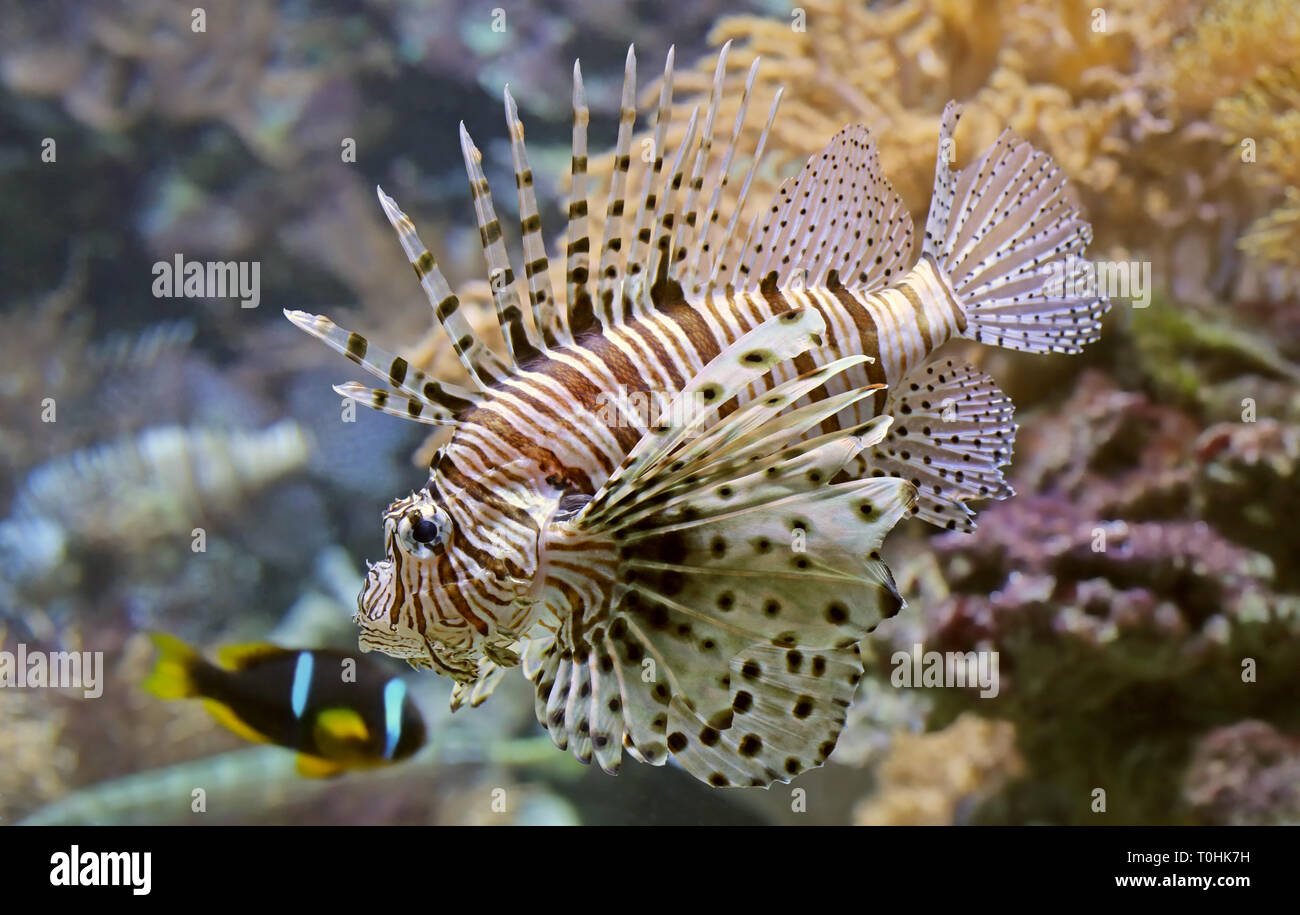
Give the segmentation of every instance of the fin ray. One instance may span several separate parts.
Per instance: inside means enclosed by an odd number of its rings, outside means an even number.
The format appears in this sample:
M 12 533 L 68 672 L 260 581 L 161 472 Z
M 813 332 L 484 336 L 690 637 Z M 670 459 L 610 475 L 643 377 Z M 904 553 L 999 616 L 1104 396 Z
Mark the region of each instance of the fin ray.
M 507 125 L 511 140 L 512 157 L 515 173 L 524 257 L 525 276 L 534 323 L 542 338 L 542 343 L 548 348 L 573 341 L 565 322 L 564 312 L 558 308 L 551 285 L 549 266 L 534 185 L 534 176 L 527 157 L 523 125 L 519 118 L 516 104 L 507 87 L 504 92 Z
M 459 359 L 480 391 L 486 392 L 491 382 L 508 376 L 510 370 L 477 336 L 461 309 L 460 300 L 452 291 L 430 251 L 420 240 L 413 223 L 393 200 L 377 186 L 376 191 L 386 217 L 398 235 L 402 247 L 416 273 L 437 320 L 447 334 Z
M 713 784 L 768 784 L 822 763 L 833 748 L 861 668 L 856 641 L 904 605 L 878 551 L 883 537 L 914 503 L 912 484 L 893 478 L 828 483 L 859 452 L 881 441 L 891 418 L 878 416 L 853 429 L 804 438 L 822 419 L 844 406 L 839 401 L 800 408 L 796 424 L 781 410 L 811 387 L 862 364 L 864 357 L 852 357 L 779 386 L 782 404 L 748 404 L 719 420 L 715 409 L 688 416 L 672 409 L 673 423 L 648 431 L 627 465 L 573 519 L 547 529 L 547 552 L 569 562 L 560 595 L 584 594 L 565 612 L 557 636 L 530 644 L 524 666 L 536 688 L 536 712 L 557 745 L 612 772 L 623 749 L 654 765 L 673 755 L 694 775 Z M 820 319 L 799 317 L 797 336 L 773 318 L 715 359 L 685 388 L 699 390 L 715 387 L 719 407 L 775 362 L 812 347 Z M 701 440 L 734 446 L 719 458 L 715 449 L 694 447 Z M 757 348 L 767 355 L 751 364 L 742 357 Z
M 467 176 L 469 180 L 481 242 L 489 273 L 489 284 L 500 327 L 515 369 L 540 354 L 541 344 L 534 330 L 524 319 L 516 284 L 516 278 L 506 250 L 501 224 L 496 215 L 489 184 L 482 169 L 482 156 L 462 122 L 460 126 L 460 143 Z
M 930 523 L 949 529 L 974 530 L 973 511 L 965 504 L 972 499 L 1004 499 L 1014 494 L 999 469 L 1009 463 L 1017 427 L 1013 420 L 1014 406 L 986 374 L 950 360 L 939 359 L 913 369 L 891 393 L 884 410 L 896 419 L 893 427 L 881 443 L 861 457 L 862 471 L 907 479 L 918 488 L 917 514 Z
M 1093 264 L 1081 255 L 1092 239 L 1092 229 L 1065 195 L 1067 180 L 1051 157 L 1005 131 L 980 159 L 954 177 L 946 160 L 961 108 L 950 102 L 942 118 L 932 206 L 922 253 L 931 258 L 966 317 L 965 337 L 1023 351 L 1077 353 L 1100 336 L 1101 321 L 1110 304 L 1096 289 Z

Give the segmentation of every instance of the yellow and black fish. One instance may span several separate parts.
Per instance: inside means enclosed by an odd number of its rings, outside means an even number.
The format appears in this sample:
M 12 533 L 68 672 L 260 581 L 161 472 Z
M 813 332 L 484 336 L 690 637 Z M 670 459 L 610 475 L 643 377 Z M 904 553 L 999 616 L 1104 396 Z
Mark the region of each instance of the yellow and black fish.
M 151 635 L 159 651 L 158 663 L 143 685 L 146 690 L 163 699 L 201 698 L 218 722 L 249 741 L 274 743 L 299 751 L 299 771 L 306 776 L 327 777 L 350 769 L 380 766 L 410 757 L 422 747 L 427 736 L 422 716 L 409 696 L 404 681 L 366 660 L 330 650 L 293 650 L 270 644 L 232 645 L 219 651 L 219 665 L 210 663 L 184 642 L 165 633 Z

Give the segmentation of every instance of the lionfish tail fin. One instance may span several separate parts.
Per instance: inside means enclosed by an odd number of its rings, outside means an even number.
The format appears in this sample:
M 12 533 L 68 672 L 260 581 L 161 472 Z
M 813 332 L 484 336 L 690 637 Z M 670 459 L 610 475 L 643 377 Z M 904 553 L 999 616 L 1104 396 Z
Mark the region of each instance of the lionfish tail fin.
M 933 196 L 923 251 L 933 262 L 965 315 L 965 337 L 1021 351 L 1079 353 L 1083 346 L 1100 338 L 1101 319 L 1110 306 L 1105 297 L 1097 294 L 1093 264 L 1082 256 L 1093 232 L 1066 194 L 1067 179 L 1049 155 L 1005 131 L 982 157 L 955 176 L 948 166 L 954 155 L 953 132 L 961 109 L 949 102 L 942 119 Z
M 594 595 L 592 605 L 575 609 L 555 639 L 536 647 L 524 663 L 537 691 L 537 715 L 559 745 L 614 772 L 624 749 L 643 761 L 660 765 L 673 755 L 691 774 L 714 785 L 768 785 L 822 764 L 834 748 L 862 670 L 857 643 L 904 604 L 878 550 L 884 536 L 912 505 L 916 491 L 905 479 L 840 476 L 862 451 L 879 445 L 892 421 L 884 416 L 842 431 L 817 434 L 820 421 L 855 398 L 875 394 L 875 384 L 789 411 L 809 391 L 862 362 L 864 357 L 849 357 L 806 373 L 725 414 L 720 408 L 784 356 L 772 348 L 798 339 L 801 351 L 814 346 L 820 319 L 809 309 L 770 320 L 720 354 L 680 396 L 704 398 L 670 406 L 667 423 L 650 431 L 604 490 L 550 533 L 557 594 Z
M 1016 432 L 1011 401 L 986 374 L 946 359 L 937 359 L 913 369 L 891 393 L 884 412 L 896 419 L 889 432 L 877 446 L 861 456 L 867 474 L 908 480 L 918 492 L 914 513 L 931 524 L 950 530 L 973 531 L 975 526 L 968 500 L 1006 499 L 1015 494 L 999 469 L 1009 462 Z

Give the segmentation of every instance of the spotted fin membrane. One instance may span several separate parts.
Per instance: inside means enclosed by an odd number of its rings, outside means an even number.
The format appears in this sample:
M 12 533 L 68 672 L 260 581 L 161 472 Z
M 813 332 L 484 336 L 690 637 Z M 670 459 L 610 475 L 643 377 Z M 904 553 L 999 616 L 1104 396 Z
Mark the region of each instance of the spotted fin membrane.
M 624 748 L 644 762 L 661 765 L 671 756 L 694 775 L 715 785 L 767 785 L 824 763 L 834 746 L 861 675 L 858 641 L 904 605 L 878 551 L 885 534 L 913 506 L 913 484 L 891 477 L 831 482 L 858 454 L 881 443 L 892 420 L 881 416 L 848 430 L 812 436 L 822 419 L 879 389 L 870 385 L 787 412 L 804 393 L 866 360 L 860 356 L 839 360 L 775 387 L 765 396 L 726 414 L 720 408 L 759 376 L 821 339 L 822 320 L 808 309 L 773 318 L 718 355 L 678 399 L 702 409 L 669 409 L 670 422 L 648 432 L 609 481 L 575 516 L 549 531 L 551 573 L 557 591 L 585 589 L 609 595 L 551 639 L 533 640 L 524 659 L 525 672 L 536 685 L 536 710 L 556 744 L 615 773 Z M 606 569 L 606 579 L 590 586 L 593 568 Z

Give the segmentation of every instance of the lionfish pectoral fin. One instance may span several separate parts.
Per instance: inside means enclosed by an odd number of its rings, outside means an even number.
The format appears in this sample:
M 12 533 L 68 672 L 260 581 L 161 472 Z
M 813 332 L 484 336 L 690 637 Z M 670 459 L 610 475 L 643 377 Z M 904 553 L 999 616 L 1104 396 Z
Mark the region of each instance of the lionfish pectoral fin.
M 470 683 L 456 683 L 453 688 L 450 706 L 451 711 L 455 712 L 466 704 L 475 709 L 487 700 L 504 678 L 506 670 L 517 665 L 518 660 L 508 665 L 499 664 L 492 660 L 485 660 L 480 663 L 478 679 Z
M 1076 353 L 1100 336 L 1101 319 L 1110 307 L 1106 297 L 1096 292 L 1094 266 L 1081 255 L 1092 239 L 1092 229 L 1066 195 L 1066 176 L 1047 154 L 1005 131 L 982 157 L 955 176 L 948 165 L 960 107 L 950 101 L 942 118 L 933 197 L 927 221 L 923 253 L 932 260 L 965 317 L 965 337 L 1022 351 Z
M 669 427 L 650 431 L 620 472 L 572 522 L 573 536 L 606 541 L 615 566 L 606 604 L 545 646 L 533 645 L 524 665 L 537 687 L 537 713 L 558 745 L 613 772 L 625 747 L 639 759 L 660 765 L 672 754 L 694 775 L 713 784 L 767 785 L 822 763 L 833 748 L 862 669 L 856 642 L 904 605 L 878 551 L 884 535 L 911 506 L 915 494 L 910 482 L 892 478 L 831 482 L 861 451 L 879 444 L 890 427 L 889 417 L 878 417 L 851 429 L 808 437 L 821 421 L 855 397 L 870 396 L 875 385 L 788 411 L 807 390 L 860 363 L 864 357 L 849 357 L 787 382 L 718 420 L 715 411 L 671 411 Z M 709 365 L 687 390 L 714 390 L 722 404 L 764 370 L 744 357 L 776 344 L 760 328 Z M 804 349 L 816 334 L 805 326 Z
M 999 469 L 1009 462 L 1017 428 L 1012 403 L 989 376 L 969 366 L 940 358 L 912 369 L 891 393 L 884 409 L 896 421 L 883 441 L 859 457 L 866 473 L 879 473 L 911 481 L 918 489 L 916 514 L 932 524 L 949 529 L 973 531 L 973 513 L 966 503 L 971 500 L 1006 499 L 1014 493 Z
M 452 691 L 449 706 L 452 713 L 459 710 L 467 704 L 471 707 L 476 707 L 484 702 L 497 687 L 505 670 L 487 661 L 490 667 L 482 672 L 476 681 L 455 682 Z

